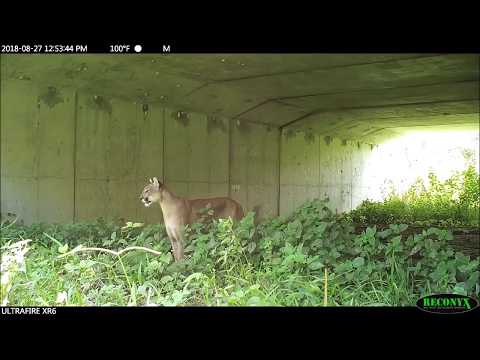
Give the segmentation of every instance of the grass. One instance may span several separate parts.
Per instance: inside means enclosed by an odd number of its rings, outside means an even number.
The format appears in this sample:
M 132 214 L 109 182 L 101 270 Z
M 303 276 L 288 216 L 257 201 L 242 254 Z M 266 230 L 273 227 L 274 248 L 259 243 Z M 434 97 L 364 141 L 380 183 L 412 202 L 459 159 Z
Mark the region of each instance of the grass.
M 414 305 L 419 297 L 431 293 L 446 292 L 479 296 L 479 261 L 454 251 L 449 245 L 452 235 L 448 230 L 431 227 L 412 235 L 404 235 L 407 224 L 392 224 L 385 230 L 377 231 L 375 225 L 356 235 L 351 217 L 335 215 L 328 209 L 326 199 L 306 202 L 292 216 L 275 218 L 255 226 L 251 212 L 238 225 L 224 219 L 208 224 L 195 224 L 187 231 L 186 260 L 174 264 L 169 244 L 163 225 L 123 224 L 102 221 L 65 225 L 37 224 L 29 226 L 3 222 L 1 230 L 2 262 L 2 301 L 11 305 L 60 305 L 179 306 L 198 305 L 221 306 L 377 306 L 382 305 L 393 306 Z
M 403 223 L 414 224 L 424 226 L 439 226 L 478 227 L 480 216 L 480 177 L 474 166 L 470 165 L 463 171 L 455 174 L 445 181 L 439 181 L 434 173 L 430 173 L 426 184 L 419 178 L 406 193 L 399 195 L 393 189 L 385 201 L 377 202 L 366 200 L 356 209 L 349 214 L 353 222 L 361 224 L 380 224 Z

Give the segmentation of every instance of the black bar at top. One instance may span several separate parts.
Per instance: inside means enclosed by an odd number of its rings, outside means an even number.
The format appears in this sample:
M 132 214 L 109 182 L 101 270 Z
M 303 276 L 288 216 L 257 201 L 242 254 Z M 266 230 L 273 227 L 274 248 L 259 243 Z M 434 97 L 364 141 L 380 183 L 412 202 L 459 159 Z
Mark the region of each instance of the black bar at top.
M 135 45 L 142 45 L 141 53 L 165 53 L 164 46 L 170 46 L 170 53 L 296 53 L 407 53 L 411 52 L 418 53 L 480 53 L 480 47 L 476 44 L 465 42 L 448 45 L 433 41 L 429 42 L 398 41 L 389 43 L 378 41 L 363 43 L 352 40 L 341 41 L 335 38 L 319 37 L 318 40 L 299 39 L 286 41 L 253 39 L 238 40 L 212 39 L 183 41 L 166 39 L 150 40 L 135 39 L 131 40 L 126 39 L 104 40 L 0 40 L 0 45 L 31 45 L 35 44 L 44 45 L 62 45 L 66 46 L 87 45 L 87 51 L 72 52 L 92 54 L 96 53 L 137 54 L 133 49 Z M 131 48 L 127 51 L 112 52 L 111 45 L 127 45 Z M 71 52 L 56 52 L 60 53 L 73 53 Z

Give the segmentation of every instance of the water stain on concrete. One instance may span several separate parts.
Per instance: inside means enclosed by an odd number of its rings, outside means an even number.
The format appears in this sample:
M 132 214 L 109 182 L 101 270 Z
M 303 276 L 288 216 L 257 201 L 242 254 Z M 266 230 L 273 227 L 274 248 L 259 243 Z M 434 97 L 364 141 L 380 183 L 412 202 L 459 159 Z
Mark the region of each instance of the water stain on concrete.
M 111 103 L 107 99 L 102 96 L 98 95 L 94 95 L 92 99 L 88 102 L 88 106 L 107 113 L 110 115 L 112 114 L 112 107 Z
M 241 133 L 248 133 L 250 131 L 250 127 L 247 121 L 236 120 L 236 125 L 238 129 Z
M 304 135 L 305 133 L 304 138 L 307 143 L 310 144 L 315 142 L 315 135 L 312 129 L 308 128 L 310 129 L 305 130 Z
M 215 129 L 218 129 L 225 133 L 227 130 L 226 126 L 222 118 L 216 116 L 210 115 L 211 116 L 207 116 L 207 132 L 209 133 Z
M 149 105 L 145 103 L 141 105 L 143 106 L 142 107 L 143 119 L 145 120 L 147 119 L 150 112 L 149 109 Z
M 295 137 L 296 133 L 294 130 L 290 129 L 289 129 L 284 132 L 285 136 L 286 139 L 288 140 L 294 137 Z
M 171 113 L 171 117 L 181 124 L 182 125 L 186 127 L 189 123 L 189 117 L 187 113 L 183 111 L 175 111 Z
M 57 88 L 53 86 L 50 86 L 38 96 L 38 103 L 42 102 L 46 104 L 49 108 L 53 108 L 54 107 L 59 103 L 65 102 L 61 94 Z
M 74 79 L 75 75 L 73 71 L 71 70 L 69 70 L 65 72 L 65 77 L 69 79 Z
M 19 80 L 23 80 L 30 81 L 31 79 L 31 77 L 27 75 L 21 74 L 23 75 L 19 75 L 18 78 Z

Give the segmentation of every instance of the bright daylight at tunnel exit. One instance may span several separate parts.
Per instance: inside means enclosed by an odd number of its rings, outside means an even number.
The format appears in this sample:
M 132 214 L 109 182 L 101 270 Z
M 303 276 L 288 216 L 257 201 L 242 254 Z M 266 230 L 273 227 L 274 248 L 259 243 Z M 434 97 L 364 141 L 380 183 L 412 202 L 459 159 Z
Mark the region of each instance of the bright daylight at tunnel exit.
M 477 305 L 480 293 L 479 184 L 479 54 L 381 53 L 326 54 L 176 53 L 174 48 L 164 46 L 155 51 L 137 43 L 91 54 L 84 48 L 64 52 L 19 52 L 1 45 L 1 210 L 1 306 L 103 306 L 251 306 L 318 307 L 417 306 L 420 302 L 431 311 L 435 306 L 431 296 L 469 299 Z

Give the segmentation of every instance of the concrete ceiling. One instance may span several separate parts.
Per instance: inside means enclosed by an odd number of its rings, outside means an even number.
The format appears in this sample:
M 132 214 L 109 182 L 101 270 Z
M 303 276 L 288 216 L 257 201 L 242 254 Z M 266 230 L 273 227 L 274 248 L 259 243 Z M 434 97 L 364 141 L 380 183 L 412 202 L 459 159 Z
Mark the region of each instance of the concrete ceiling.
M 196 112 L 277 126 L 295 130 L 310 131 L 342 138 L 376 142 L 413 127 L 479 127 L 479 54 L 165 54 L 91 55 L 1 55 L 1 78 L 29 81 L 41 86 L 71 87 L 107 98 L 120 98 L 134 102 L 160 103 L 181 111 Z

